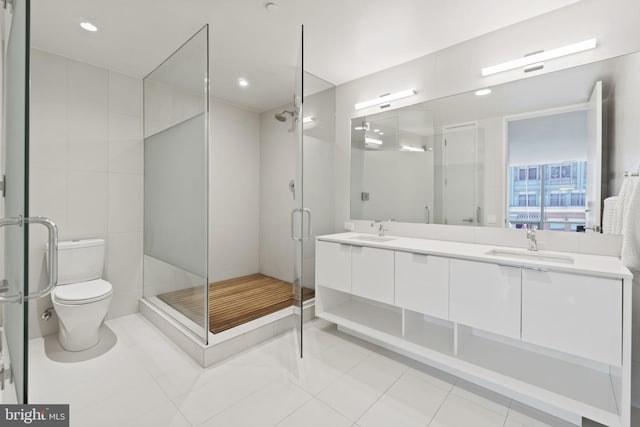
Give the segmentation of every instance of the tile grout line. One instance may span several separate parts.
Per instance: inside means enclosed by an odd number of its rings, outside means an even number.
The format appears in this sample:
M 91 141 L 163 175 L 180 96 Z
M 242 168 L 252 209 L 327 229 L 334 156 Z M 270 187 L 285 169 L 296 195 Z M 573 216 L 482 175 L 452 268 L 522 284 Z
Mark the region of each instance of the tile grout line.
M 357 424 L 360 419 L 383 397 L 387 394 L 390 389 L 403 377 L 405 376 L 408 370 L 408 367 L 405 367 L 405 370 L 395 379 L 384 391 L 372 404 L 368 406 L 362 414 L 355 420 L 354 424 Z
M 511 409 L 512 403 L 513 405 L 513 400 L 510 400 L 505 417 L 503 424 L 503 427 L 506 427 L 507 421 L 508 420 Z
M 454 382 L 446 395 L 431 418 L 426 425 L 427 427 L 431 425 L 432 421 L 433 422 L 440 411 L 442 407 L 447 400 L 451 394 L 454 388 L 460 380 L 458 379 L 457 378 Z

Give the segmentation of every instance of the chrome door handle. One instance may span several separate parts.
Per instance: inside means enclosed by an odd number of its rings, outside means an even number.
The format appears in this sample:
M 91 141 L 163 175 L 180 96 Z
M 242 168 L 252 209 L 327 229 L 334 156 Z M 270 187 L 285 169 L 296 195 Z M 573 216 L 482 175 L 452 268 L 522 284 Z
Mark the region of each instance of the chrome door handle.
M 42 217 L 30 217 L 24 218 L 21 216 L 0 219 L 0 228 L 7 226 L 16 226 L 21 227 L 25 224 L 40 224 L 45 226 L 48 230 L 49 271 L 49 281 L 46 288 L 33 294 L 23 295 L 20 291 L 16 294 L 4 296 L 0 296 L 0 302 L 21 303 L 25 301 L 37 299 L 48 296 L 57 284 L 58 280 L 58 263 L 57 258 L 58 250 L 58 232 L 56 224 L 48 218 Z M 8 283 L 4 282 L 1 284 L 6 286 L 5 293 L 9 288 Z
M 473 218 L 468 218 L 466 219 L 462 219 L 463 222 L 468 222 L 472 223 L 473 222 Z
M 311 237 L 312 231 L 311 222 L 312 218 L 312 214 L 310 209 L 306 208 L 296 208 L 291 211 L 291 224 L 290 235 L 292 240 L 299 241 L 303 241 L 307 240 Z M 304 217 L 304 213 L 308 213 L 307 236 L 296 237 L 294 230 L 294 220 L 296 212 L 300 212 Z

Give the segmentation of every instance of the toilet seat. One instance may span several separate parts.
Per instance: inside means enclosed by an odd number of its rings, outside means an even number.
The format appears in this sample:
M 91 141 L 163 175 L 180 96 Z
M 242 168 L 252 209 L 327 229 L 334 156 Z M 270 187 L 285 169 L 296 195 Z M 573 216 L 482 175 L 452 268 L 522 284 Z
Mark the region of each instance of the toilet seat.
M 107 281 L 100 279 L 88 281 L 64 285 L 60 285 L 55 288 L 52 294 L 55 301 L 61 304 L 74 305 L 86 304 L 102 300 L 108 297 L 112 294 L 112 285 Z

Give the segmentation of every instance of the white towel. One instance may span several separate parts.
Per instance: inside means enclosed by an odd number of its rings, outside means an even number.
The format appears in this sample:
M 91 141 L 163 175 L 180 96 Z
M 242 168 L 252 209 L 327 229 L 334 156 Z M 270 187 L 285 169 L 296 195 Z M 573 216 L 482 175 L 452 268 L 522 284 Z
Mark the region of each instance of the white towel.
M 613 234 L 615 230 L 616 226 L 616 218 L 617 210 L 616 212 L 618 196 L 607 197 L 604 201 L 603 218 L 602 225 L 603 223 L 603 234 Z
M 621 234 L 625 210 L 627 206 L 625 206 L 629 191 L 631 190 L 630 186 L 631 184 L 629 178 L 625 177 L 622 184 L 619 192 L 617 201 L 616 206 L 616 214 L 614 224 L 615 226 L 613 234 Z
M 638 178 L 633 178 L 630 182 L 628 194 L 623 218 L 622 231 L 623 236 L 622 253 L 622 263 L 631 269 L 640 269 L 640 186 L 638 183 Z

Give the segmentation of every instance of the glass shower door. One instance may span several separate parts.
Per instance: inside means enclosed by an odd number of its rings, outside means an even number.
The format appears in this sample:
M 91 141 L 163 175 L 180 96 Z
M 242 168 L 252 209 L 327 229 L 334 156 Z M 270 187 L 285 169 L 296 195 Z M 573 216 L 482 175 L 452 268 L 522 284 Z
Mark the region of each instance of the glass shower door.
M 28 308 L 22 297 L 28 291 L 27 272 L 27 228 L 22 226 L 22 219 L 28 216 L 27 206 L 28 148 L 28 73 L 30 0 L 15 0 L 8 8 L 11 19 L 9 39 L 6 47 L 5 66 L 5 109 L 4 122 L 6 126 L 3 141 L 6 167 L 4 183 L 6 195 L 4 206 L 3 218 L 0 222 L 4 236 L 4 280 L 0 291 L 3 319 L 0 334 L 1 363 L 0 368 L 0 403 L 27 403 L 28 345 Z
M 298 355 L 303 358 L 303 286 L 304 274 L 303 270 L 304 260 L 304 243 L 310 236 L 311 214 L 310 210 L 306 209 L 304 203 L 304 156 L 303 133 L 303 53 L 304 27 L 302 26 L 300 32 L 300 43 L 297 66 L 295 70 L 294 101 L 294 133 L 296 152 L 295 206 L 291 213 L 291 237 L 294 241 L 295 247 L 294 277 L 293 284 L 293 299 L 294 321 L 296 331 Z M 308 225 L 305 231 L 305 224 Z

